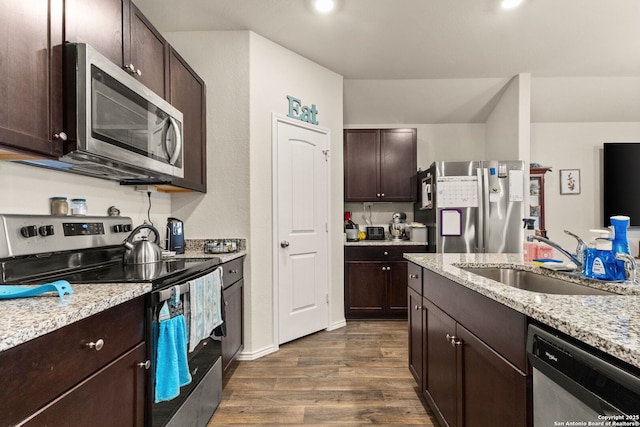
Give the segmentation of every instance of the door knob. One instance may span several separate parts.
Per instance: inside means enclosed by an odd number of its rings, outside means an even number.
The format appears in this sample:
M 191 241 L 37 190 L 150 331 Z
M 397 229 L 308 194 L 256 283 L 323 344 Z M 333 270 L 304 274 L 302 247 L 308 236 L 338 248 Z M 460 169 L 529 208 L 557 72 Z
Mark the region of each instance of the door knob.
M 288 247 L 290 245 L 288 241 L 282 241 L 280 244 L 281 247 L 284 248 Z

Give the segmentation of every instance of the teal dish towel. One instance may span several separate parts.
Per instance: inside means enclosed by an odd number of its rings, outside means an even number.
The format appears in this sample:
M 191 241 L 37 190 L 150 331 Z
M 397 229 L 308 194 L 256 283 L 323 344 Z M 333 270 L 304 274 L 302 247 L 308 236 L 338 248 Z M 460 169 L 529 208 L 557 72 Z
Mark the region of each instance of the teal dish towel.
M 184 315 L 179 315 L 174 317 L 155 323 L 157 332 L 156 346 L 155 383 L 155 394 L 154 399 L 155 403 L 171 400 L 180 394 L 180 387 L 189 384 L 191 381 L 187 357 L 187 344 L 186 325 Z

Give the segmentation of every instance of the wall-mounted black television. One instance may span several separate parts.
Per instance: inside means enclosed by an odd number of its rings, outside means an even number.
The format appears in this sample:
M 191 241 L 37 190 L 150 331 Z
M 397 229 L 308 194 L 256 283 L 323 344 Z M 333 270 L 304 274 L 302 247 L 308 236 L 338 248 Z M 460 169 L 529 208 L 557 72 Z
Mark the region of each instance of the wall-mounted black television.
M 603 150 L 603 221 L 605 227 L 610 225 L 609 218 L 614 215 L 626 215 L 630 217 L 630 226 L 640 226 L 640 143 L 603 143 Z

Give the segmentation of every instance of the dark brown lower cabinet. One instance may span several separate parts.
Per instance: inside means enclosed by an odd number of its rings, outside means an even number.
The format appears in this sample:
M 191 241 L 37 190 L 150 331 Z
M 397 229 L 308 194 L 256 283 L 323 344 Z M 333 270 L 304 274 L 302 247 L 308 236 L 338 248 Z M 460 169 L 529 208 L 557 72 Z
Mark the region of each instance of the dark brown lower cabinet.
M 410 307 L 409 322 L 409 368 L 442 426 L 458 427 L 511 426 L 532 427 L 531 400 L 531 372 L 526 360 L 526 316 L 444 277 L 410 263 L 408 299 Z M 422 295 L 416 290 L 422 288 Z
M 145 386 L 147 376 L 144 325 L 144 297 L 138 297 L 24 343 L 0 353 L 0 378 L 3 382 L 0 391 L 0 425 L 23 425 L 52 426 L 62 425 L 85 426 L 144 426 Z
M 243 348 L 243 279 L 223 290 L 226 307 L 225 309 L 226 315 L 225 321 L 227 325 L 226 330 L 227 334 L 222 341 L 222 350 L 223 372 L 227 370 Z
M 461 349 L 463 371 L 461 384 L 462 390 L 463 421 L 462 425 L 470 427 L 475 426 L 527 426 L 527 416 L 526 412 L 527 376 L 511 364 L 465 328 L 458 324 L 456 328 L 456 335 L 462 344 Z
M 424 303 L 427 311 L 427 331 L 428 349 L 426 354 L 428 378 L 426 385 L 426 396 L 439 418 L 443 419 L 446 425 L 453 426 L 463 425 L 458 422 L 462 404 L 458 394 L 458 376 L 463 372 L 460 365 L 461 359 L 459 355 L 460 345 L 452 344 L 450 337 L 455 335 L 456 321 L 425 299 Z
M 403 261 L 403 252 L 425 252 L 425 247 L 420 245 L 400 246 L 386 246 L 351 246 L 345 247 L 345 318 L 350 319 L 395 319 L 407 317 L 407 261 Z
M 243 293 L 244 289 L 243 272 L 243 264 L 244 256 L 223 264 L 223 285 L 224 283 L 223 295 L 225 303 L 225 321 L 226 333 L 221 342 L 223 377 L 225 375 L 244 347 L 243 335 L 244 325 L 243 321 L 244 313 L 244 304 Z
M 422 392 L 426 389 L 424 372 L 426 371 L 423 366 L 426 360 L 423 356 L 425 352 L 426 334 L 425 335 L 426 321 L 426 315 L 427 311 L 423 305 L 422 297 L 420 293 L 410 287 L 408 288 L 408 307 L 409 347 L 408 351 L 409 361 L 409 369 L 419 387 Z
M 126 426 L 144 426 L 144 396 L 145 379 L 146 371 L 137 365 L 145 358 L 145 344 L 142 343 L 61 396 L 43 409 L 23 425 L 30 426 L 39 426 L 70 425 L 99 427 Z

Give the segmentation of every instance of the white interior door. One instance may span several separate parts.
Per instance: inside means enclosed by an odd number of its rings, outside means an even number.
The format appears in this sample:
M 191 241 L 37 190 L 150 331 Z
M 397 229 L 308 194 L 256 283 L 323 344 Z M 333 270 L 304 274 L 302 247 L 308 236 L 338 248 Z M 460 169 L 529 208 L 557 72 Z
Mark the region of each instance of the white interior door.
M 276 272 L 278 316 L 278 343 L 282 344 L 328 327 L 328 185 L 328 158 L 326 154 L 329 138 L 328 131 L 274 116 L 277 150 L 274 174 L 276 191 L 275 215 L 277 267 Z

